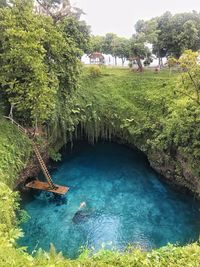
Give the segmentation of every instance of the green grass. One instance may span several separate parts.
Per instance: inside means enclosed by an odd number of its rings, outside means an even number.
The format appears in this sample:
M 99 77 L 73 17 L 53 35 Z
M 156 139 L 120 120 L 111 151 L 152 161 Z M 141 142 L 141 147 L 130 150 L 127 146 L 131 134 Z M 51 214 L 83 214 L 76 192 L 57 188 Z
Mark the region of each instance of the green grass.
M 125 139 L 131 143 L 133 143 L 146 152 L 147 148 L 147 145 L 150 140 L 154 139 L 157 133 L 157 128 L 162 127 L 164 118 L 169 114 L 168 106 L 173 104 L 174 94 L 173 87 L 177 74 L 169 75 L 169 71 L 164 71 L 156 74 L 152 71 L 147 71 L 143 73 L 134 73 L 127 69 L 102 69 L 102 73 L 100 77 L 92 78 L 86 68 L 84 73 L 79 91 L 77 93 L 77 105 L 80 109 L 79 113 L 80 121 L 84 126 L 87 135 L 92 139 L 99 137 L 103 138 L 108 133 L 104 133 L 102 129 L 111 131 L 115 135 L 121 135 Z

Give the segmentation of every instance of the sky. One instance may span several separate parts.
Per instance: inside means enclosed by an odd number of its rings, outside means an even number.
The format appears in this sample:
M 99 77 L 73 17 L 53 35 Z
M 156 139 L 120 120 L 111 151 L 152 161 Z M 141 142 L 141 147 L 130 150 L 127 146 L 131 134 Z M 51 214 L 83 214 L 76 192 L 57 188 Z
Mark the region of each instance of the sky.
M 161 15 L 166 11 L 170 11 L 171 13 L 188 12 L 194 10 L 200 12 L 200 0 L 135 0 L 71 0 L 71 4 L 77 7 L 82 8 L 86 15 L 82 17 L 91 27 L 92 33 L 95 35 L 104 35 L 109 32 L 113 32 L 120 36 L 129 37 L 134 33 L 134 26 L 136 22 L 140 19 L 144 19 L 144 20 Z

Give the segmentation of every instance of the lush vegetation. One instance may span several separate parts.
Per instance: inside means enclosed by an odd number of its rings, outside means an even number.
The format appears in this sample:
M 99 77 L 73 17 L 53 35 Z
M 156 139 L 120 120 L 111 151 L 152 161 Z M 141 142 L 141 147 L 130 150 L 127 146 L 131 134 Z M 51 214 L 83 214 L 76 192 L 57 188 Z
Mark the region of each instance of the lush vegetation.
M 199 14 L 195 12 L 174 16 L 168 13 L 149 21 L 139 21 L 136 26 L 136 34 L 128 41 L 113 34 L 109 34 L 104 37 L 92 37 L 89 45 L 89 28 L 80 18 L 82 11 L 78 9 L 73 9 L 67 0 L 40 0 L 36 1 L 20 0 L 7 1 L 3 0 L 0 5 L 0 114 L 9 114 L 26 126 L 40 126 L 47 135 L 54 158 L 59 157 L 56 154 L 61 146 L 76 138 L 87 138 L 92 144 L 100 139 L 116 139 L 136 146 L 146 153 L 152 163 L 159 163 L 155 167 L 165 174 L 171 171 L 174 182 L 185 186 L 200 195 L 199 141 L 200 129 L 200 67 L 197 61 L 199 53 L 188 50 L 181 56 L 184 49 L 189 48 L 197 51 L 199 43 Z M 26 164 L 31 154 L 30 142 L 12 125 L 1 116 L 0 121 L 0 266 L 199 266 L 200 256 L 200 244 L 193 244 L 183 247 L 168 246 L 151 252 L 142 252 L 137 249 L 130 248 L 124 253 L 113 251 L 101 251 L 92 256 L 86 249 L 77 260 L 68 260 L 56 253 L 53 245 L 48 253 L 39 250 L 34 256 L 27 253 L 25 248 L 17 248 L 16 239 L 22 234 L 19 228 L 19 222 L 24 218 L 24 214 L 20 212 L 18 194 L 12 191 L 20 172 Z M 135 73 L 128 69 L 113 69 L 101 67 L 82 68 L 80 61 L 82 53 L 100 50 L 122 59 L 122 64 L 128 56 L 137 61 L 139 68 L 142 58 L 150 59 L 152 53 L 146 46 L 146 41 L 153 43 L 153 52 L 158 56 L 161 65 L 163 56 L 170 55 L 177 57 L 169 60 L 169 69 L 156 73 L 151 70 L 141 73 Z M 177 29 L 175 33 L 170 30 L 175 24 Z
M 83 80 L 81 90 L 78 91 L 78 100 L 76 113 L 80 114 L 81 122 L 81 128 L 91 142 L 95 142 L 99 138 L 108 139 L 116 136 L 125 141 L 138 147 L 153 159 L 155 156 L 155 161 L 159 160 L 173 164 L 175 176 L 178 180 L 182 179 L 180 182 L 199 194 L 199 184 L 200 170 L 198 164 L 200 159 L 199 148 L 199 144 L 200 108 L 195 99 L 195 89 L 189 91 L 185 87 L 187 83 L 182 83 L 182 78 L 189 74 L 185 73 L 180 79 L 178 73 L 171 74 L 166 70 L 158 74 L 151 71 L 141 74 L 133 73 L 126 69 L 102 69 L 102 76 L 91 79 L 91 75 L 86 71 Z M 183 178 L 182 160 L 187 158 L 187 171 L 197 178 L 197 183 L 194 189 Z
M 2 119 L 0 122 L 1 138 L 0 137 L 1 157 L 0 172 L 1 176 L 0 189 L 0 266 L 11 266 L 15 267 L 24 266 L 60 266 L 78 266 L 125 266 L 123 267 L 132 266 L 149 266 L 158 266 L 162 267 L 175 266 L 188 266 L 197 267 L 199 264 L 200 246 L 196 243 L 183 247 L 169 246 L 150 252 L 143 252 L 138 249 L 130 248 L 125 252 L 121 253 L 113 251 L 100 251 L 92 257 L 89 251 L 85 250 L 78 259 L 74 260 L 65 259 L 61 253 L 56 253 L 55 249 L 52 245 L 49 253 L 39 250 L 34 256 L 28 254 L 25 249 L 17 247 L 16 241 L 22 234 L 19 228 L 19 220 L 24 219 L 24 214 L 19 212 L 18 194 L 13 192 L 9 187 L 17 177 L 17 173 L 24 165 L 29 154 L 29 142 L 20 134 L 19 134 L 17 129 L 6 121 Z M 5 177 L 7 177 L 6 181 L 8 185 L 5 184 Z
M 134 61 L 138 66 L 138 70 L 143 71 L 142 59 L 145 66 L 149 65 L 155 57 L 158 58 L 158 65 L 160 68 L 164 67 L 162 58 L 172 56 L 178 59 L 185 50 L 190 49 L 197 52 L 200 48 L 200 14 L 194 10 L 193 12 L 183 13 L 173 15 L 169 12 L 165 12 L 162 16 L 153 18 L 147 21 L 141 20 L 138 21 L 135 26 L 135 34 L 130 38 L 122 38 L 113 33 L 109 33 L 104 36 L 92 36 L 89 49 L 90 52 L 99 51 L 106 54 L 111 54 L 115 59 L 115 64 L 117 64 L 117 57 L 121 58 L 123 66 L 125 59 L 129 60 L 133 65 Z M 148 44 L 152 44 L 152 49 L 150 49 Z
M 16 127 L 10 124 L 4 120 L 5 119 L 0 118 L 0 141 L 1 139 L 0 146 L 0 182 L 5 184 L 11 188 L 13 188 L 18 177 L 19 171 L 25 166 L 28 161 L 29 156 L 31 151 L 30 146 L 30 144 L 26 137 L 25 137 L 21 135 Z
M 76 260 L 69 260 L 63 258 L 62 254 L 57 254 L 53 246 L 52 246 L 49 254 L 39 251 L 34 258 L 23 251 L 23 249 L 14 249 L 5 239 L 1 238 L 0 263 L 4 266 L 37 266 L 44 267 L 48 266 L 67 267 L 77 267 L 81 266 L 88 267 L 96 266 L 98 267 L 103 266 L 116 267 L 114 266 L 125 267 L 152 267 L 156 266 L 161 267 L 189 267 L 187 266 L 195 267 L 199 267 L 199 262 L 200 246 L 196 244 L 189 245 L 182 248 L 180 247 L 169 246 L 150 252 L 142 252 L 138 249 L 129 249 L 128 252 L 121 253 L 113 251 L 100 251 L 92 257 L 89 256 L 89 253 L 85 252 Z
M 101 69 L 101 74 L 97 76 L 91 76 L 91 72 L 90 68 L 86 68 L 82 77 L 81 85 L 74 98 L 73 102 L 72 119 L 77 126 L 76 137 L 86 136 L 90 142 L 96 142 L 98 138 L 107 139 L 116 136 L 137 146 L 148 154 L 160 150 L 164 153 L 168 153 L 169 158 L 175 141 L 183 138 L 184 142 L 184 146 L 186 146 L 187 135 L 197 130 L 195 125 L 189 123 L 191 119 L 188 113 L 182 113 L 183 106 L 185 110 L 192 105 L 194 105 L 193 100 L 184 97 L 175 90 L 175 81 L 178 75 L 177 73 L 171 74 L 167 71 L 156 74 L 152 71 L 148 71 L 144 73 L 133 73 L 129 70 L 125 69 Z M 198 244 L 194 244 L 183 247 L 168 246 L 148 253 L 136 249 L 130 249 L 126 252 L 122 254 L 112 251 L 100 251 L 91 258 L 86 250 L 77 260 L 68 260 L 57 254 L 52 246 L 50 254 L 39 251 L 34 257 L 29 255 L 21 248 L 16 248 L 15 240 L 22 233 L 17 229 L 16 218 L 12 210 L 18 209 L 18 205 L 16 201 L 16 194 L 12 193 L 6 185 L 1 184 L 1 202 L 3 215 L 1 221 L 2 244 L 0 248 L 0 260 L 4 263 L 8 265 L 13 262 L 13 266 L 47 266 L 52 264 L 59 266 L 156 266 L 198 266 L 200 252 L 200 248 Z M 2 120 L 1 140 L 6 140 L 6 144 L 10 144 L 10 138 L 15 137 L 15 143 L 4 148 L 4 152 L 1 157 L 5 163 L 0 164 L 1 173 L 8 174 L 8 181 L 12 181 L 11 176 L 22 168 L 25 161 L 24 153 L 28 145 L 14 127 L 4 120 Z M 197 137 L 190 137 L 190 143 L 187 144 L 186 154 L 188 148 L 192 162 L 198 163 L 192 153 L 191 144 L 195 145 Z M 16 154 L 13 153 L 13 149 L 17 152 L 20 164 L 16 170 Z M 7 162 L 8 155 L 14 159 Z M 179 146 L 184 152 L 184 148 L 179 142 Z M 188 110 L 193 117 L 192 110 Z M 3 148 L 4 141 L 0 144 Z M 160 131 L 161 127 L 166 129 Z M 8 167 L 2 169 L 3 165 Z M 192 127 L 188 133 L 189 127 Z M 169 144 L 173 144 L 172 148 Z M 4 177 L 1 176 L 3 182 Z
M 55 23 L 51 17 L 38 14 L 33 11 L 33 1 L 14 1 L 12 8 L 4 8 L 0 10 L 1 46 L 1 53 L 0 62 L 1 66 L 0 75 L 0 80 L 2 91 L 2 95 L 5 102 L 9 102 L 14 108 L 19 118 L 27 123 L 31 123 L 35 125 L 47 122 L 50 118 L 54 118 L 53 124 L 56 124 L 55 119 L 59 120 L 59 115 L 58 105 L 62 105 L 63 111 L 70 94 L 77 88 L 77 81 L 80 70 L 80 61 L 78 57 L 83 53 L 79 48 L 79 41 L 78 36 L 69 36 L 69 29 L 72 31 L 77 28 L 78 21 L 72 16 L 59 22 Z

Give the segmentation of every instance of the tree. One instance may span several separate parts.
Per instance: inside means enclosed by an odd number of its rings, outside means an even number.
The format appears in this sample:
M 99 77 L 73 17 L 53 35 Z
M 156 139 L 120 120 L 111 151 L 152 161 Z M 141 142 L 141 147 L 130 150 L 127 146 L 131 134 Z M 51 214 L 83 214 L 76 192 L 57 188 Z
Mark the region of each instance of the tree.
M 194 11 L 190 13 L 182 13 L 174 15 L 169 12 L 165 12 L 162 16 L 154 18 L 150 20 L 146 21 L 142 20 L 138 21 L 135 27 L 138 35 L 142 36 L 145 41 L 153 45 L 152 53 L 156 55 L 159 61 L 159 66 L 162 67 L 163 65 L 163 57 L 173 56 L 174 57 L 179 58 L 184 51 L 184 50 L 189 49 L 196 51 L 200 48 L 200 14 Z
M 143 39 L 144 42 L 153 43 L 157 38 L 159 33 L 157 29 L 157 23 L 156 19 L 152 19 L 148 21 L 141 20 L 137 21 L 137 22 L 135 26 L 136 33 L 139 37 L 140 35 L 140 39 Z
M 167 60 L 167 64 L 171 75 L 172 69 L 174 67 L 178 67 L 178 60 L 175 58 L 171 56 L 169 56 Z
M 180 43 L 180 50 L 181 52 L 187 49 L 191 48 L 192 50 L 196 50 L 200 48 L 200 45 L 196 43 L 199 41 L 198 30 L 196 23 L 192 20 L 187 20 L 183 25 L 183 32 L 181 32 L 179 37 Z
M 103 52 L 104 37 L 102 36 L 93 36 L 95 35 L 91 36 L 89 46 L 88 54 L 90 53 L 99 52 L 103 53 L 104 51 Z
M 199 105 L 200 105 L 200 67 L 199 63 L 200 57 L 200 50 L 196 52 L 194 52 L 191 50 L 186 50 L 183 54 L 178 61 L 179 64 L 183 71 L 181 75 L 180 83 L 179 84 L 178 91 L 190 98 L 192 100 Z
M 167 55 L 171 55 L 177 58 L 179 58 L 184 51 L 184 50 L 188 49 L 197 50 L 200 48 L 200 45 L 198 41 L 200 39 L 200 35 L 198 37 L 198 32 L 200 33 L 199 30 L 200 16 L 196 16 L 195 13 L 180 13 L 170 17 L 172 18 L 169 21 L 169 30 L 167 34 L 166 33 L 165 44 L 167 51 Z
M 148 21 L 140 20 L 136 23 L 135 27 L 137 39 L 138 38 L 142 44 L 142 42 L 145 44 L 153 44 L 157 42 L 159 34 L 159 32 L 157 28 L 158 24 L 156 19 L 154 18 Z M 162 57 L 161 50 L 155 51 L 155 46 L 152 48 L 154 48 L 153 51 L 159 59 L 159 66 L 163 65 L 162 64 Z M 150 50 L 147 49 L 148 53 L 146 54 L 148 54 L 144 62 L 144 65 L 148 65 L 153 61 L 151 57 L 150 56 Z
M 0 8 L 6 7 L 8 5 L 8 1 L 6 0 L 0 0 Z
M 157 22 L 156 19 L 152 19 L 148 21 L 141 20 L 137 21 L 136 25 L 135 26 L 136 34 L 133 35 L 131 39 L 130 53 L 130 57 L 131 59 L 136 61 L 138 66 L 138 71 L 143 71 L 143 66 L 141 61 L 143 58 L 144 62 L 144 65 L 147 66 L 153 61 L 152 58 L 151 51 L 148 45 L 149 44 L 151 44 L 157 40 L 158 36 L 157 26 Z
M 122 61 L 122 66 L 124 66 L 125 60 L 129 58 L 129 56 L 130 44 L 129 39 L 128 39 L 121 37 L 115 37 L 112 44 L 111 43 L 112 47 L 112 56 L 113 54 L 115 58 L 119 57 Z M 115 61 L 116 63 L 116 58 Z
M 104 36 L 92 36 L 90 40 L 90 47 L 89 52 L 91 53 L 96 52 L 100 52 L 106 54 L 111 54 L 115 59 L 115 65 L 117 65 L 117 57 L 119 57 L 122 61 L 122 65 L 124 65 L 125 60 L 129 58 L 130 43 L 128 39 L 122 37 L 118 37 L 116 34 L 110 33 L 108 33 Z
M 161 69 L 163 66 L 163 58 L 167 56 L 168 49 L 167 44 L 171 34 L 170 21 L 172 16 L 170 12 L 165 12 L 161 17 L 157 17 L 156 20 L 157 24 L 156 28 L 157 34 L 156 38 L 154 39 L 152 43 L 153 47 L 152 51 L 157 57 L 159 61 L 158 64 Z
M 73 16 L 77 18 L 78 19 L 80 19 L 80 16 L 85 13 L 79 8 L 72 8 L 72 7 L 69 0 L 36 0 L 38 5 L 37 4 L 37 9 L 38 13 L 44 14 L 48 16 L 51 16 L 55 23 L 59 22 L 60 21 L 64 18 L 66 17 Z
M 162 65 L 162 58 L 166 56 L 173 56 L 179 58 L 185 49 L 191 49 L 197 51 L 200 47 L 199 41 L 200 35 L 200 26 L 199 28 L 200 20 L 200 15 L 196 12 L 187 13 L 183 13 L 177 14 L 173 16 L 170 12 L 165 12 L 161 17 L 156 18 L 157 24 L 157 32 L 159 33 L 153 43 L 153 51 L 161 60 Z
M 57 24 L 60 24 L 61 29 L 66 33 L 67 38 L 72 38 L 77 45 L 77 47 L 81 50 L 78 56 L 80 57 L 82 54 L 82 52 L 87 52 L 89 48 L 90 31 L 90 27 L 87 25 L 85 21 L 81 21 L 80 18 L 83 13 L 84 15 L 84 13 L 80 8 L 72 7 L 69 1 L 70 0 L 37 0 L 38 5 L 36 9 L 38 13 L 52 17 L 53 21 Z
M 26 121 L 34 124 L 46 122 L 52 118 L 56 111 L 57 99 L 61 99 L 66 106 L 68 95 L 77 87 L 77 79 L 79 71 L 79 61 L 77 57 L 78 52 L 73 39 L 69 38 L 62 32 L 58 26 L 54 24 L 51 18 L 44 16 L 39 16 L 33 12 L 33 2 L 26 0 L 20 0 L 13 2 L 12 8 L 0 9 L 0 49 L 1 53 L 0 58 L 0 81 L 1 91 L 4 92 L 6 100 L 15 107 L 15 112 Z
M 107 33 L 104 38 L 104 43 L 103 41 L 102 49 L 103 53 L 107 54 L 111 54 L 115 59 L 115 65 L 117 65 L 117 56 L 115 52 L 115 48 L 117 47 L 117 38 L 118 38 L 116 34 L 112 33 Z
M 151 52 L 149 48 L 145 44 L 143 41 L 143 39 L 140 39 L 140 37 L 136 35 L 135 35 L 131 38 L 130 45 L 130 58 L 132 61 L 136 61 L 136 62 L 138 66 L 138 71 L 142 72 L 143 70 L 142 60 L 146 59 L 150 59 L 151 57 Z
M 90 28 L 86 23 L 85 21 L 79 21 L 76 17 L 72 16 L 70 16 L 66 18 L 61 22 L 61 26 L 62 30 L 66 35 L 68 39 L 72 38 L 74 42 L 78 48 L 82 50 L 82 52 L 88 53 L 89 49 L 90 35 Z

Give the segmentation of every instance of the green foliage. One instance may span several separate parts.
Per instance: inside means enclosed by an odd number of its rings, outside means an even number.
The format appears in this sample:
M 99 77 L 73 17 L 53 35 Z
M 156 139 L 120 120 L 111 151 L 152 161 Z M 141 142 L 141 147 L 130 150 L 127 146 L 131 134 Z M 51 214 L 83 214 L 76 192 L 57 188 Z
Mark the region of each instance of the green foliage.
M 159 32 L 158 28 L 157 30 L 158 25 L 157 23 L 157 19 L 154 18 L 148 21 L 140 20 L 136 23 L 135 28 L 137 34 L 142 38 L 144 42 L 147 41 L 149 43 L 153 43 L 157 40 Z
M 103 48 L 104 38 L 103 36 L 91 36 L 90 41 L 88 54 L 95 52 L 102 52 L 102 53 L 104 52 Z
M 114 58 L 115 56 L 115 64 L 117 64 L 117 57 L 121 58 L 122 62 L 122 65 L 124 65 L 125 60 L 129 58 L 130 50 L 130 43 L 129 39 L 121 37 L 119 37 L 115 34 L 111 33 L 108 33 L 104 36 L 92 36 L 90 42 L 90 47 L 88 51 L 89 52 L 91 53 L 96 52 L 101 52 L 107 54 L 111 54 Z
M 184 50 L 189 49 L 196 51 L 200 49 L 200 14 L 194 11 L 189 13 L 182 13 L 173 15 L 169 12 L 165 12 L 162 16 L 145 21 L 140 19 L 135 26 L 136 33 L 129 39 L 119 37 L 113 33 L 108 33 L 104 36 L 93 36 L 91 39 L 89 52 L 101 52 L 107 54 L 111 54 L 114 58 L 121 57 L 123 66 L 125 59 L 134 58 L 140 70 L 142 70 L 142 66 L 141 59 L 145 59 L 145 64 L 147 65 L 152 62 L 151 52 L 157 56 L 159 60 L 159 67 L 164 67 L 162 59 L 167 56 L 167 57 L 171 56 L 176 58 L 180 57 Z M 148 44 L 152 44 L 152 52 L 149 48 Z
M 171 56 L 169 58 L 168 56 L 167 63 L 169 68 L 171 68 L 177 66 L 178 62 L 177 59 Z
M 198 267 L 199 265 L 200 246 L 197 244 L 193 244 L 183 247 L 178 247 L 170 245 L 157 250 L 153 250 L 152 252 L 143 252 L 138 249 L 131 248 L 125 252 L 121 253 L 116 251 L 104 251 L 102 250 L 90 257 L 88 251 L 84 252 L 78 259 L 74 260 L 65 259 L 60 253 L 56 253 L 55 249 L 52 245 L 49 253 L 39 250 L 35 257 L 28 255 L 24 250 L 20 248 L 16 248 L 9 243 L 5 238 L 0 238 L 0 262 L 1 266 L 25 266 L 27 267 L 32 266 L 49 267 L 53 266 L 58 267 L 64 267 L 68 266 L 73 267 L 77 267 L 81 266 L 88 267 L 92 266 L 99 267 L 105 266 L 114 267 L 118 266 L 121 267 L 155 267 L 153 266 L 162 267 Z
M 199 62 L 200 54 L 200 50 L 196 52 L 192 52 L 191 50 L 186 50 L 180 58 L 178 62 L 180 66 L 184 71 L 181 75 L 180 82 L 177 87 L 179 92 L 180 92 L 184 95 L 185 95 L 195 102 L 196 102 L 197 105 L 200 105 L 200 67 Z
M 87 53 L 89 49 L 90 34 L 90 30 L 89 26 L 84 22 L 86 21 L 80 21 L 75 18 L 76 17 L 70 16 L 72 17 L 67 17 L 66 19 L 62 21 L 62 26 L 63 30 L 68 38 L 73 39 L 73 40 L 77 47 L 78 48 L 81 50 L 80 52 L 81 56 L 83 52 Z
M 92 77 L 99 77 L 101 74 L 101 70 L 99 66 L 95 65 L 91 66 L 88 68 L 89 72 Z
M 87 135 L 90 142 L 96 142 L 99 138 L 106 139 L 116 136 L 136 145 L 147 153 L 151 153 L 152 149 L 169 151 L 171 147 L 179 147 L 184 155 L 189 155 L 193 165 L 199 162 L 198 138 L 199 120 L 199 109 L 194 108 L 193 102 L 179 96 L 174 97 L 173 89 L 175 76 L 173 72 L 169 78 L 168 72 L 161 72 L 158 76 L 149 71 L 142 74 L 134 74 L 125 69 L 102 69 L 102 75 L 92 80 L 88 69 L 86 67 L 81 86 L 69 103 L 71 108 L 63 119 L 63 123 L 68 122 L 72 132 L 75 125 L 81 125 L 81 131 Z M 117 266 L 124 267 L 131 266 L 185 267 L 198 267 L 200 258 L 200 245 L 195 243 L 184 247 L 168 246 L 148 252 L 143 252 L 135 248 L 128 248 L 125 252 L 109 251 L 102 250 L 93 255 L 86 249 L 78 259 L 72 260 L 66 259 L 51 246 L 50 253 L 39 250 L 34 255 L 29 255 L 24 248 L 17 248 L 16 239 L 21 235 L 21 231 L 17 228 L 16 212 L 19 212 L 18 196 L 9 189 L 7 185 L 0 182 L 0 266 L 60 266 Z M 27 156 L 28 141 L 18 131 L 14 126 L 2 119 L 0 123 L 0 151 L 4 151 L 0 158 L 5 160 L 0 162 L 0 171 L 8 177 L 7 184 L 11 185 L 17 177 L 17 173 L 25 163 Z M 21 163 L 16 169 L 18 158 Z M 6 162 L 9 157 L 14 160 Z M 14 146 L 10 148 L 11 141 Z M 3 175 L 0 180 L 3 181 Z
M 52 148 L 49 149 L 49 154 L 50 158 L 54 161 L 56 161 L 56 162 L 61 160 L 61 154 L 54 149 Z
M 87 69 L 80 89 L 77 93 L 78 94 L 79 108 L 84 110 L 85 117 L 81 118 L 84 128 L 101 133 L 101 137 L 105 138 L 111 134 L 111 132 L 127 134 L 127 130 L 135 131 L 134 139 L 138 137 L 137 136 L 142 130 L 145 125 L 149 126 L 149 121 L 147 115 L 150 117 L 149 110 L 153 101 L 156 110 L 152 111 L 151 117 L 155 116 L 155 121 L 161 112 L 160 108 L 163 104 L 158 101 L 163 97 L 158 94 L 169 94 L 163 88 L 163 82 L 169 79 L 167 73 L 162 73 L 162 75 L 157 77 L 153 72 L 148 72 L 143 75 L 133 74 L 129 70 L 109 69 L 102 70 L 102 75 L 94 80 L 89 79 L 88 67 Z M 159 113 L 157 114 L 156 103 L 158 106 Z M 141 142 L 144 142 L 142 140 L 145 136 L 141 136 Z M 88 135 L 93 136 L 92 132 L 90 134 Z M 155 101 L 155 96 L 158 98 Z M 90 127 L 87 126 L 91 123 Z
M 126 59 L 129 59 L 130 53 L 130 43 L 129 39 L 121 37 L 118 37 L 114 39 L 112 46 L 113 47 L 112 50 L 113 50 L 112 53 L 114 56 L 119 57 L 122 61 L 122 66 L 123 66 Z
M 13 230 L 13 226 L 16 226 L 16 217 L 15 213 L 19 208 L 19 203 L 17 202 L 17 198 L 18 194 L 11 191 L 8 186 L 1 182 L 0 183 L 0 231 L 1 232 L 5 233 L 10 240 L 10 241 L 14 241 L 14 239 L 20 236 L 20 232 L 16 229 L 14 228 Z
M 156 266 L 161 267 L 187 267 L 185 266 L 197 267 L 199 263 L 199 257 L 200 248 L 197 243 L 192 245 L 189 245 L 183 248 L 170 245 L 157 250 L 153 250 L 152 252 L 141 252 L 141 250 L 133 248 L 129 248 L 125 253 L 121 253 L 113 251 L 100 251 L 90 258 L 89 259 L 87 253 L 84 259 L 80 259 L 80 264 L 85 264 L 82 266 L 105 266 L 136 267 L 152 267 Z
M 24 167 L 28 160 L 30 155 L 31 150 L 31 146 L 29 142 L 26 137 L 19 133 L 18 129 L 14 126 L 4 120 L 4 119 L 0 118 L 0 181 L 6 184 L 10 187 L 13 187 L 18 175 L 19 171 Z
M 117 35 L 113 33 L 107 33 L 104 38 L 103 47 L 103 51 L 105 54 L 109 54 L 113 55 L 113 47 L 115 44 L 115 40 L 117 39 Z
M 148 41 L 149 43 L 153 44 L 153 53 L 160 59 L 159 62 L 162 66 L 162 58 L 166 56 L 171 56 L 179 58 L 184 51 L 184 50 L 189 49 L 196 51 L 200 48 L 200 16 L 198 12 L 192 11 L 194 12 L 182 13 L 173 15 L 169 12 L 166 12 L 161 16 L 147 21 L 139 20 L 136 25 L 136 31 L 141 35 L 143 35 L 144 40 Z
M 66 100 L 67 95 L 77 87 L 77 79 L 79 71 L 79 62 L 77 58 L 78 51 L 73 40 L 67 37 L 60 29 L 59 25 L 55 25 L 51 19 L 47 17 L 38 15 L 34 13 L 31 1 L 15 1 L 12 8 L 8 8 L 0 9 L 0 47 L 1 51 L 0 60 L 1 67 L 0 74 L 0 78 L 1 90 L 3 90 L 8 101 L 14 105 L 20 117 L 29 120 L 30 117 L 33 123 L 37 122 L 41 123 L 47 121 L 56 111 L 56 100 L 58 95 L 62 95 L 63 101 Z
M 5 7 L 8 5 L 7 0 L 0 0 L 0 8 Z
M 78 78 L 80 70 L 80 64 L 78 58 L 81 54 L 80 49 L 87 50 L 87 45 L 89 34 L 87 26 L 79 21 L 80 9 L 73 14 L 69 1 L 62 1 L 64 5 L 61 14 L 59 8 L 60 1 L 40 1 L 47 4 L 48 16 L 36 14 L 33 10 L 33 1 L 23 0 L 14 0 L 9 8 L 0 8 L 0 76 L 1 102 L 6 107 L 7 103 L 14 104 L 16 115 L 23 121 L 35 123 L 45 123 L 48 129 L 49 141 L 53 147 L 50 151 L 51 157 L 58 161 L 61 157 L 57 152 L 61 146 L 76 137 L 87 137 L 89 142 L 94 143 L 100 139 L 109 140 L 115 137 L 136 146 L 149 156 L 158 153 L 173 161 L 175 168 L 174 172 L 178 172 L 181 181 L 182 165 L 187 166 L 187 171 L 198 178 L 200 177 L 200 154 L 199 150 L 200 122 L 199 90 L 200 70 L 197 61 L 199 54 L 187 50 L 178 62 L 184 71 L 179 79 L 178 87 L 176 83 L 176 75 L 163 72 L 157 75 L 149 71 L 143 74 L 133 74 L 129 70 L 113 69 L 101 69 L 97 66 L 85 69 L 80 86 L 78 88 Z M 20 212 L 18 194 L 12 191 L 19 173 L 26 164 L 31 152 L 31 146 L 26 137 L 21 135 L 13 125 L 0 118 L 0 266 L 126 266 L 151 266 L 198 267 L 200 260 L 200 245 L 195 243 L 184 247 L 178 247 L 170 245 L 150 252 L 143 252 L 137 249 L 129 248 L 123 253 L 112 251 L 100 251 L 93 255 L 86 249 L 77 260 L 66 260 L 51 244 L 50 253 L 39 250 L 33 256 L 28 254 L 25 248 L 17 248 L 16 241 L 22 234 L 18 227 L 19 221 L 26 217 L 24 213 Z M 155 53 L 160 57 L 170 54 L 179 57 L 185 48 L 199 49 L 199 14 L 193 12 L 173 16 L 169 13 L 165 13 L 162 17 L 147 21 L 139 21 L 136 26 L 136 34 L 130 41 L 112 34 L 108 34 L 104 37 L 94 37 L 91 41 L 91 49 L 121 57 L 122 61 L 130 55 L 136 59 L 139 67 L 141 67 L 141 59 L 151 60 L 151 54 L 145 43 L 147 41 L 153 44 Z M 200 195 L 200 187 L 197 179 L 196 193 Z M 1 7 L 6 5 L 8 1 L 0 1 Z M 68 11 L 74 16 L 65 18 Z
M 18 227 L 19 221 L 25 218 L 25 214 L 19 210 L 19 196 L 17 192 L 12 192 L 11 188 L 13 187 L 19 173 L 19 172 L 25 165 L 29 156 L 30 150 L 30 145 L 27 140 L 20 135 L 17 129 L 9 123 L 2 119 L 0 119 L 0 186 L 0 266 L 8 266 L 7 263 L 10 263 L 11 266 L 23 266 L 17 263 L 23 262 L 23 257 L 21 253 L 22 249 L 16 249 L 13 247 L 15 244 L 15 240 L 22 236 L 22 232 Z M 18 214 L 18 217 L 15 215 Z
M 145 59 L 146 64 L 147 63 L 152 61 L 151 58 L 151 52 L 147 45 L 144 42 L 143 36 L 139 35 L 141 34 L 137 34 L 132 36 L 130 43 L 130 57 L 134 62 L 135 60 L 138 66 L 138 68 L 141 72 L 143 69 L 143 68 L 142 64 L 141 59 Z
M 135 145 L 146 153 L 150 158 L 154 153 L 166 155 L 177 168 L 179 179 L 185 186 L 185 181 L 182 177 L 182 169 L 178 171 L 184 159 L 187 172 L 196 176 L 198 181 L 200 174 L 200 169 L 198 165 L 200 158 L 199 149 L 200 109 L 191 97 L 179 92 L 180 89 L 182 93 L 181 85 L 177 86 L 177 82 L 180 78 L 179 73 L 173 73 L 169 76 L 168 71 L 162 71 L 156 76 L 153 71 L 147 71 L 142 74 L 133 73 L 128 70 L 112 69 L 108 69 L 102 70 L 101 76 L 91 80 L 87 68 L 77 97 L 81 112 L 76 116 L 79 117 L 81 128 L 80 132 L 85 135 L 92 144 L 100 139 L 110 139 L 116 136 L 124 141 Z M 194 189 L 188 183 L 186 186 L 200 195 L 200 180 L 199 185 Z M 191 86 L 187 93 L 194 91 Z M 186 72 L 182 74 L 188 75 Z

